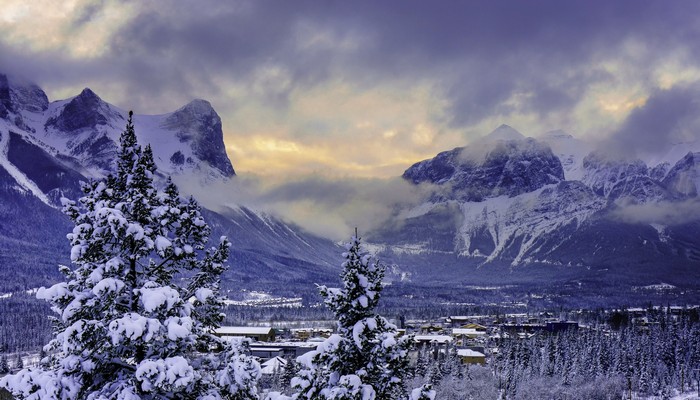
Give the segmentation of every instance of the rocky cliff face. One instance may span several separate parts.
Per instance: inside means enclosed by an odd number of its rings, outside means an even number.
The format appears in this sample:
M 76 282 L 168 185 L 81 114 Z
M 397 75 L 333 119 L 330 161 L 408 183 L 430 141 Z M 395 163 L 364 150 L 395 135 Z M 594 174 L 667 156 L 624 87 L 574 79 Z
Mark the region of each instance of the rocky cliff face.
M 235 172 L 227 155 L 221 150 L 226 148 L 223 141 L 223 136 L 221 119 L 209 102 L 199 99 L 193 101 L 170 115 L 163 122 L 164 128 L 175 132 L 181 143 L 191 143 L 194 154 L 199 158 L 218 170 L 226 177 L 234 176 Z
M 119 125 L 124 125 L 125 119 L 119 112 L 111 107 L 106 103 L 91 90 L 87 87 L 77 96 L 72 99 L 60 109 L 56 115 L 50 117 L 45 124 L 45 128 L 53 128 L 60 132 L 67 133 L 73 133 L 84 130 L 96 129 L 99 125 L 104 126 L 109 126 L 115 128 Z
M 24 129 L 30 129 L 25 122 L 22 114 L 26 112 L 33 113 L 40 113 L 46 111 L 48 107 L 48 99 L 44 91 L 35 84 L 13 80 L 4 74 L 0 74 L 0 118 L 5 119 L 11 122 L 15 125 Z
M 663 180 L 663 184 L 671 190 L 683 196 L 690 197 L 697 197 L 700 186 L 700 153 L 690 152 L 675 164 L 668 172 Z
M 613 159 L 599 153 L 591 153 L 583 159 L 584 174 L 581 181 L 593 189 L 596 194 L 606 197 L 608 197 L 618 183 L 637 177 L 644 177 L 649 175 L 649 170 L 645 163 L 640 160 L 634 160 L 630 161 Z
M 560 162 L 548 146 L 531 138 L 517 140 L 500 140 L 479 145 L 479 148 L 458 148 L 438 154 L 435 158 L 414 164 L 404 172 L 403 178 L 417 184 L 426 182 L 451 187 L 451 199 L 466 201 L 481 201 L 487 198 L 505 195 L 511 197 L 536 190 L 546 185 L 558 183 L 564 179 L 564 172 Z

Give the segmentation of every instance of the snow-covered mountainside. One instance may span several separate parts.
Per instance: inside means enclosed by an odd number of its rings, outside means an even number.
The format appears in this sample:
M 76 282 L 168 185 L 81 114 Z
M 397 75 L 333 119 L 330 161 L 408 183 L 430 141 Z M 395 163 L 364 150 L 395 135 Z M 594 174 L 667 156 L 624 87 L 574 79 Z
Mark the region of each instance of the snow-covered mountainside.
M 577 277 L 594 274 L 601 279 L 639 279 L 637 284 L 661 281 L 676 284 L 700 281 L 700 216 L 696 213 L 700 179 L 700 148 L 680 153 L 678 145 L 656 159 L 635 160 L 606 156 L 565 132 L 555 131 L 536 138 L 527 137 L 504 124 L 468 146 L 444 152 L 407 168 L 402 178 L 416 185 L 428 184 L 433 191 L 426 202 L 408 210 L 396 210 L 395 217 L 367 236 L 373 251 L 392 266 L 392 272 L 419 282 L 507 279 L 502 271 L 539 271 L 534 279 L 553 279 L 557 273 Z M 107 174 L 112 167 L 119 135 L 125 126 L 126 111 L 107 103 L 88 88 L 73 98 L 50 102 L 45 93 L 35 84 L 14 81 L 0 74 L 0 270 L 12 278 L 0 283 L 1 292 L 46 284 L 56 277 L 56 262 L 67 263 L 65 234 L 71 226 L 59 210 L 60 197 L 80 197 L 80 182 Z M 251 288 L 274 285 L 289 291 L 289 282 L 305 284 L 335 280 L 338 246 L 267 214 L 240 206 L 217 211 L 204 211 L 215 235 L 228 235 L 233 243 L 231 270 L 224 279 L 244 279 Z M 207 101 L 196 100 L 173 112 L 161 115 L 136 115 L 134 120 L 140 143 L 151 144 L 161 178 L 175 174 L 195 177 L 204 182 L 237 179 L 225 151 L 220 117 Z
M 690 152 L 684 157 L 669 170 L 663 180 L 662 183 L 670 189 L 683 196 L 697 197 L 700 189 L 700 152 L 696 153 Z
M 405 171 L 403 178 L 417 185 L 427 182 L 436 187 L 428 202 L 400 213 L 369 238 L 383 256 L 414 265 L 417 273 L 422 269 L 433 274 L 437 258 L 449 270 L 458 271 L 465 266 L 482 266 L 507 264 L 513 269 L 535 264 L 580 267 L 584 270 L 596 269 L 626 271 L 634 265 L 652 276 L 671 274 L 689 266 L 694 273 L 693 279 L 700 277 L 700 215 L 688 215 L 681 224 L 676 217 L 665 220 L 663 214 L 654 221 L 632 222 L 624 217 L 642 205 L 673 208 L 695 200 L 700 184 L 700 153 L 689 153 L 672 164 L 662 164 L 649 168 L 644 161 L 620 159 L 604 156 L 586 144 L 561 131 L 550 132 L 537 139 L 527 138 L 508 127 L 502 126 L 491 134 L 471 145 L 438 154 L 435 158 L 416 163 Z
M 585 156 L 589 154 L 594 149 L 591 145 L 561 130 L 554 130 L 541 135 L 538 139 L 548 145 L 559 159 L 562 165 L 567 180 L 581 180 L 584 172 L 583 161 Z
M 500 139 L 504 137 L 515 137 L 504 133 L 513 128 L 502 126 L 486 138 L 491 140 L 482 140 L 473 146 L 457 148 L 438 154 L 435 158 L 414 164 L 404 172 L 403 178 L 417 184 L 426 182 L 451 187 L 450 193 L 445 196 L 466 201 L 480 201 L 487 198 L 505 195 L 511 197 L 536 190 L 546 185 L 558 183 L 564 179 L 564 171 L 559 161 L 548 146 L 532 138 Z
M 15 81 L 0 73 L 0 255 L 0 270 L 3 276 L 13 276 L 1 285 L 3 293 L 20 286 L 35 287 L 56 278 L 58 262 L 67 263 L 65 235 L 70 225 L 60 211 L 60 197 L 77 198 L 81 195 L 80 182 L 102 177 L 112 171 L 120 134 L 125 128 L 127 112 L 105 102 L 88 88 L 73 98 L 50 102 L 43 90 L 34 84 Z M 232 258 L 236 265 L 225 278 L 255 279 L 256 284 L 269 284 L 292 279 L 312 282 L 332 279 L 337 273 L 334 269 L 338 252 L 335 243 L 318 238 L 272 216 L 242 207 L 221 212 L 205 211 L 213 230 L 213 237 L 228 235 L 233 243 Z M 225 151 L 221 120 L 208 101 L 195 100 L 175 111 L 161 115 L 134 115 L 134 122 L 139 143 L 151 145 L 161 179 L 173 175 L 191 176 L 203 183 L 236 179 L 233 167 Z
M 41 103 L 42 107 L 16 107 L 15 114 L 23 122 L 19 126 L 32 133 L 32 140 L 53 154 L 74 159 L 88 176 L 102 176 L 110 170 L 117 146 L 119 136 L 125 124 L 127 112 L 105 102 L 90 89 L 84 89 L 79 95 L 70 99 L 57 101 L 47 104 Z M 152 146 L 159 171 L 164 174 L 196 173 L 208 179 L 226 179 L 236 174 L 225 152 L 220 118 L 209 102 L 202 100 L 195 100 L 172 113 L 157 115 L 135 115 L 134 122 L 139 128 L 139 141 Z M 26 92 L 26 89 L 15 89 L 11 86 L 11 92 Z M 44 99 L 40 94 L 35 90 L 33 94 Z

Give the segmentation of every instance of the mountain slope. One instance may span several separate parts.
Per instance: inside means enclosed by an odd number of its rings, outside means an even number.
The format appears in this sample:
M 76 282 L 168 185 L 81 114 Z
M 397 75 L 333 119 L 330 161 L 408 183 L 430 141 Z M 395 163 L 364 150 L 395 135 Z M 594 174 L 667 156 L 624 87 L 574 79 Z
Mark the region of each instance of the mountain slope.
M 416 184 L 425 183 L 447 186 L 451 189 L 446 196 L 466 201 L 480 201 L 486 198 L 504 195 L 511 197 L 536 190 L 546 185 L 561 182 L 564 178 L 564 172 L 560 162 L 548 147 L 534 139 L 529 138 L 516 140 L 499 140 L 480 143 L 478 147 L 462 147 L 438 154 L 435 158 L 414 164 L 404 172 L 403 178 Z
M 0 293 L 47 284 L 57 278 L 57 262 L 67 263 L 68 245 L 65 235 L 72 229 L 71 224 L 59 210 L 61 197 L 76 199 L 81 195 L 81 181 L 103 177 L 112 170 L 119 136 L 125 125 L 126 112 L 105 102 L 88 88 L 72 99 L 49 102 L 43 91 L 35 85 L 15 82 L 0 74 L 0 102 L 4 114 L 0 119 L 0 251 L 0 272 L 9 279 L 0 284 Z M 224 289 L 237 287 L 243 279 L 249 285 L 284 288 L 290 281 L 303 282 L 306 286 L 316 282 L 327 282 L 337 277 L 336 258 L 339 251 L 334 243 L 308 234 L 298 227 L 284 222 L 272 216 L 243 207 L 233 207 L 218 212 L 204 210 L 213 230 L 212 237 L 227 235 L 233 244 L 230 270 L 224 278 Z M 236 179 L 233 167 L 225 152 L 221 120 L 211 104 L 203 100 L 195 100 L 172 113 L 160 115 L 136 115 L 134 119 L 139 142 L 152 145 L 161 183 L 166 176 L 175 174 L 197 179 L 204 183 Z
M 428 202 L 400 213 L 369 237 L 378 253 L 384 257 L 409 265 L 421 280 L 444 279 L 457 271 L 478 280 L 506 265 L 510 271 L 536 269 L 548 279 L 557 279 L 563 272 L 554 266 L 569 267 L 574 276 L 587 276 L 596 271 L 596 279 L 628 276 L 630 280 L 700 282 L 700 215 L 690 214 L 680 224 L 677 218 L 660 217 L 662 221 L 636 222 L 622 218 L 627 207 L 653 206 L 660 210 L 671 210 L 696 197 L 700 182 L 699 153 L 690 153 L 669 168 L 649 169 L 642 160 L 627 160 L 584 151 L 593 147 L 579 146 L 576 139 L 561 131 L 550 132 L 540 140 L 514 135 L 508 126 L 508 139 L 480 140 L 471 145 L 438 154 L 435 158 L 416 163 L 403 174 L 404 179 L 416 185 L 428 183 L 436 187 Z M 433 269 L 438 259 L 446 268 L 440 277 Z M 486 138 L 503 136 L 504 127 L 500 127 Z M 508 275 L 496 275 L 491 278 L 508 280 Z M 558 149 L 553 152 L 547 143 L 552 143 Z

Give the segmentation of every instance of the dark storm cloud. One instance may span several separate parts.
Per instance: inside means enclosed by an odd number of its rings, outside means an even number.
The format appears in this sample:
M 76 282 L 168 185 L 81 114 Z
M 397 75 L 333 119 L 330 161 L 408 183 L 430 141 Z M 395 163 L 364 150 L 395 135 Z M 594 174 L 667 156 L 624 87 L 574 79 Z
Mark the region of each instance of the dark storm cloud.
M 290 71 L 294 85 L 313 85 L 334 76 L 369 85 L 388 78 L 440 78 L 440 84 L 451 100 L 451 123 L 467 126 L 497 111 L 510 111 L 504 103 L 516 92 L 529 93 L 531 101 L 521 106 L 540 113 L 569 108 L 577 103 L 588 84 L 607 78 L 595 63 L 615 55 L 626 40 L 638 40 L 655 59 L 640 60 L 636 68 L 647 68 L 668 51 L 700 42 L 696 20 L 700 6 L 697 2 L 671 3 L 652 1 L 578 2 L 545 1 L 431 2 L 418 1 L 398 2 L 300 2 L 264 1 L 245 3 L 212 2 L 195 6 L 217 11 L 198 14 L 191 9 L 162 14 L 159 10 L 145 11 L 115 37 L 112 54 L 120 59 L 136 84 L 156 90 L 172 90 L 173 85 L 185 90 L 192 90 L 185 77 L 195 71 L 203 82 L 210 71 L 245 80 L 256 67 L 269 63 L 282 65 Z M 355 49 L 297 48 L 298 28 L 306 23 L 331 34 L 334 41 L 344 37 L 360 37 L 361 43 Z M 270 95 L 283 105 L 283 92 Z
M 612 133 L 608 139 L 603 143 L 603 147 L 616 153 L 620 153 L 633 157 L 661 153 L 672 144 L 687 141 L 700 140 L 700 82 L 683 86 L 677 86 L 664 90 L 657 90 L 652 93 L 644 105 L 633 110 L 626 119 L 619 129 Z
M 590 84 L 612 79 L 599 65 L 603 61 L 623 56 L 622 46 L 634 40 L 644 50 L 629 66 L 628 74 L 642 74 L 679 48 L 696 55 L 700 41 L 697 20 L 700 2 L 671 2 L 628 0 L 609 2 L 564 2 L 557 0 L 513 1 L 381 1 L 325 2 L 307 1 L 175 2 L 153 7 L 151 3 L 131 3 L 140 9 L 137 16 L 119 30 L 107 45 L 107 52 L 96 59 L 79 62 L 55 52 L 51 68 L 40 69 L 38 79 L 46 81 L 65 79 L 73 82 L 75 76 L 115 79 L 125 83 L 127 92 L 182 100 L 222 91 L 221 79 L 249 83 L 261 65 L 282 66 L 289 75 L 290 84 L 283 87 L 273 84 L 259 88 L 270 103 L 284 107 L 292 90 L 324 83 L 330 79 L 348 81 L 360 88 L 393 79 L 411 81 L 429 78 L 449 97 L 448 123 L 454 126 L 470 126 L 490 115 L 519 111 L 539 113 L 566 112 L 578 103 Z M 329 37 L 329 45 L 300 46 L 305 26 Z M 75 26 L 88 21 L 100 10 L 101 2 L 76 14 Z M 527 95 L 521 104 L 507 103 L 516 92 Z M 343 40 L 357 41 L 356 46 L 339 46 Z
M 104 5 L 104 0 L 102 0 L 88 5 L 82 9 L 78 11 L 75 15 L 71 25 L 75 28 L 80 26 L 93 20 L 94 17 L 103 9 Z
M 81 60 L 72 60 L 66 56 L 64 51 L 52 50 L 36 53 L 32 53 L 23 48 L 19 48 L 0 42 L 0 72 L 25 81 L 38 83 L 44 89 L 46 84 L 71 85 L 80 85 L 82 89 L 88 82 L 101 81 L 107 78 L 100 62 Z

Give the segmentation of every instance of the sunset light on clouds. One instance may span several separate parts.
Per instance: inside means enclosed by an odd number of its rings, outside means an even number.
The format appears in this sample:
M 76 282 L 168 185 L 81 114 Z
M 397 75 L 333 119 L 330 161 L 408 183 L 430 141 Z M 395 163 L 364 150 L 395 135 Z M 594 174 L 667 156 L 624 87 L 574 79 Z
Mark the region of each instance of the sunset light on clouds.
M 472 2 L 284 2 L 280 1 L 174 2 L 163 8 L 160 2 L 106 1 L 31 2 L 7 0 L 0 11 L 0 70 L 38 82 L 53 100 L 74 96 L 87 85 L 108 102 L 148 115 L 169 112 L 198 97 L 209 100 L 222 118 L 227 151 L 238 173 L 270 176 L 397 177 L 412 163 L 454 147 L 466 145 L 505 122 L 531 137 L 551 130 L 560 128 L 578 137 L 599 141 L 610 140 L 629 124 L 628 117 L 648 104 L 650 97 L 666 93 L 675 102 L 674 94 L 696 85 L 700 75 L 697 58 L 700 35 L 697 2 L 618 1 L 614 2 L 506 1 Z M 662 133 L 639 131 L 640 140 Z M 697 95 L 683 97 L 680 101 L 697 101 Z

